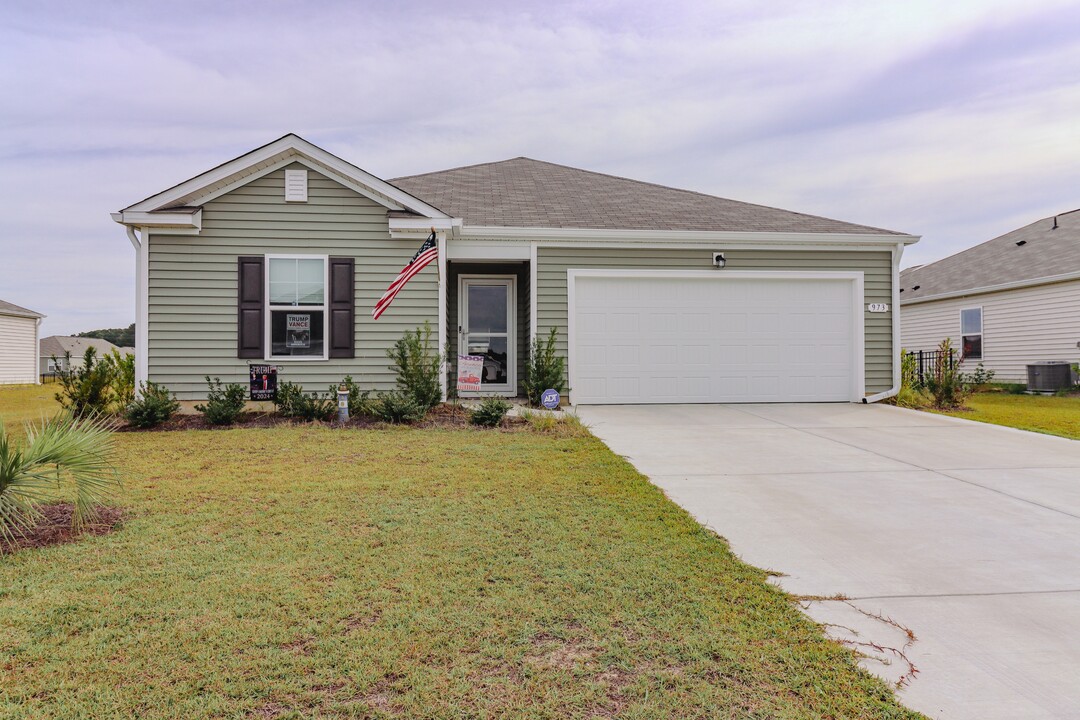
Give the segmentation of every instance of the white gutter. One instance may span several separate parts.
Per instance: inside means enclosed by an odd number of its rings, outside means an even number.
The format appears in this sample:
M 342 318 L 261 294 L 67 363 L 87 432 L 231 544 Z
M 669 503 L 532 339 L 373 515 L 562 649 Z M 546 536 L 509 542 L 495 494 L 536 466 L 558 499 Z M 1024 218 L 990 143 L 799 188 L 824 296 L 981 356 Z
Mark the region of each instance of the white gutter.
M 886 391 L 862 398 L 864 404 L 873 403 L 896 396 L 901 389 L 902 379 L 901 367 L 902 363 L 900 343 L 901 339 L 900 335 L 899 266 L 906 243 L 901 242 L 896 244 L 893 254 L 892 295 L 892 323 L 893 387 Z
M 148 229 L 143 227 L 141 240 L 132 226 L 125 226 L 127 236 L 136 252 L 136 284 L 135 371 L 136 393 L 140 395 L 142 385 L 148 381 L 148 242 Z
M 516 239 L 558 241 L 650 242 L 655 243 L 684 242 L 778 244 L 882 245 L 892 247 L 898 244 L 913 244 L 919 240 L 918 236 L 893 234 L 855 233 L 747 232 L 725 231 L 602 229 L 481 226 L 466 226 L 461 227 L 461 236 L 471 239 Z

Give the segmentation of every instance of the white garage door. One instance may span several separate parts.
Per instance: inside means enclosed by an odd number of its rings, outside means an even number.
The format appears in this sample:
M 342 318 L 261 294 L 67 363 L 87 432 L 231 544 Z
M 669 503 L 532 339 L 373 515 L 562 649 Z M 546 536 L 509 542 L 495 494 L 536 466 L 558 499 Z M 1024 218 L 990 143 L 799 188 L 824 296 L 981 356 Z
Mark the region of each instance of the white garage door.
M 849 273 L 768 273 L 728 271 L 679 273 L 660 271 L 618 274 L 614 271 L 570 270 L 568 276 L 570 307 L 570 388 L 575 404 L 854 401 L 861 397 L 862 356 L 854 351 L 861 342 L 861 274 Z

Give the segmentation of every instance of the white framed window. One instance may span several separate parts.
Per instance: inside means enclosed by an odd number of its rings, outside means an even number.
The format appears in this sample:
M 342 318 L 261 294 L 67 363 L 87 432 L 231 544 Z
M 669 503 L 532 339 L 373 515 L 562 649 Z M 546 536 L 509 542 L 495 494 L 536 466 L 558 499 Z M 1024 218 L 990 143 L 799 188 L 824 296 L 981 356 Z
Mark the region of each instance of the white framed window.
M 961 360 L 983 360 L 983 307 L 961 309 L 960 314 L 961 346 Z
M 266 299 L 265 343 L 267 360 L 325 360 L 328 356 L 327 319 L 328 255 L 266 255 Z

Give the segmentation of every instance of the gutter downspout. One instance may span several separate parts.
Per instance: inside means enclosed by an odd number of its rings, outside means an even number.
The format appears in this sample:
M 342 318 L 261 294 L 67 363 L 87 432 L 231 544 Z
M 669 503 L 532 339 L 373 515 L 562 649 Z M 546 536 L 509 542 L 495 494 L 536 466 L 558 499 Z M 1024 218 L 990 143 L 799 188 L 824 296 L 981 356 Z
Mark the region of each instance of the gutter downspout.
M 901 371 L 900 324 L 899 275 L 899 267 L 904 249 L 904 243 L 897 243 L 893 253 L 892 292 L 892 324 L 893 386 L 889 390 L 865 397 L 861 400 L 864 404 L 875 403 L 896 396 L 900 391 L 902 382 Z
M 147 229 L 143 227 L 142 238 L 137 234 L 134 227 L 125 224 L 127 236 L 136 252 L 136 309 L 135 368 L 136 395 L 141 396 L 141 389 L 148 380 L 148 345 L 147 328 L 148 299 L 147 286 L 148 274 L 147 269 L 148 253 L 147 242 L 148 234 Z

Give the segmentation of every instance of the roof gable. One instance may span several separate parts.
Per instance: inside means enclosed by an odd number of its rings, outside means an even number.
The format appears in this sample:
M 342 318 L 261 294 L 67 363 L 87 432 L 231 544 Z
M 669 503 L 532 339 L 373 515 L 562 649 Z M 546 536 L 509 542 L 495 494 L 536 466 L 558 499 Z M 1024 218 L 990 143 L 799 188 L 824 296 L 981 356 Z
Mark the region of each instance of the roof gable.
M 447 214 L 427 203 L 293 134 L 292 133 L 125 208 L 120 213 L 141 213 L 197 207 L 220 195 L 291 163 L 298 162 L 326 175 L 392 210 L 403 210 L 426 217 L 447 218 Z
M 1030 283 L 1080 272 L 1080 209 L 1045 218 L 938 261 L 905 270 L 900 274 L 901 298 L 904 303 L 920 299 L 1017 283 Z
M 871 234 L 911 237 L 901 233 L 763 206 L 526 158 L 518 158 L 393 179 L 391 184 L 424 198 L 455 217 L 464 218 L 466 226 L 600 229 Z
M 33 318 L 44 318 L 45 315 L 5 301 L 0 300 L 0 315 L 4 315 Z

